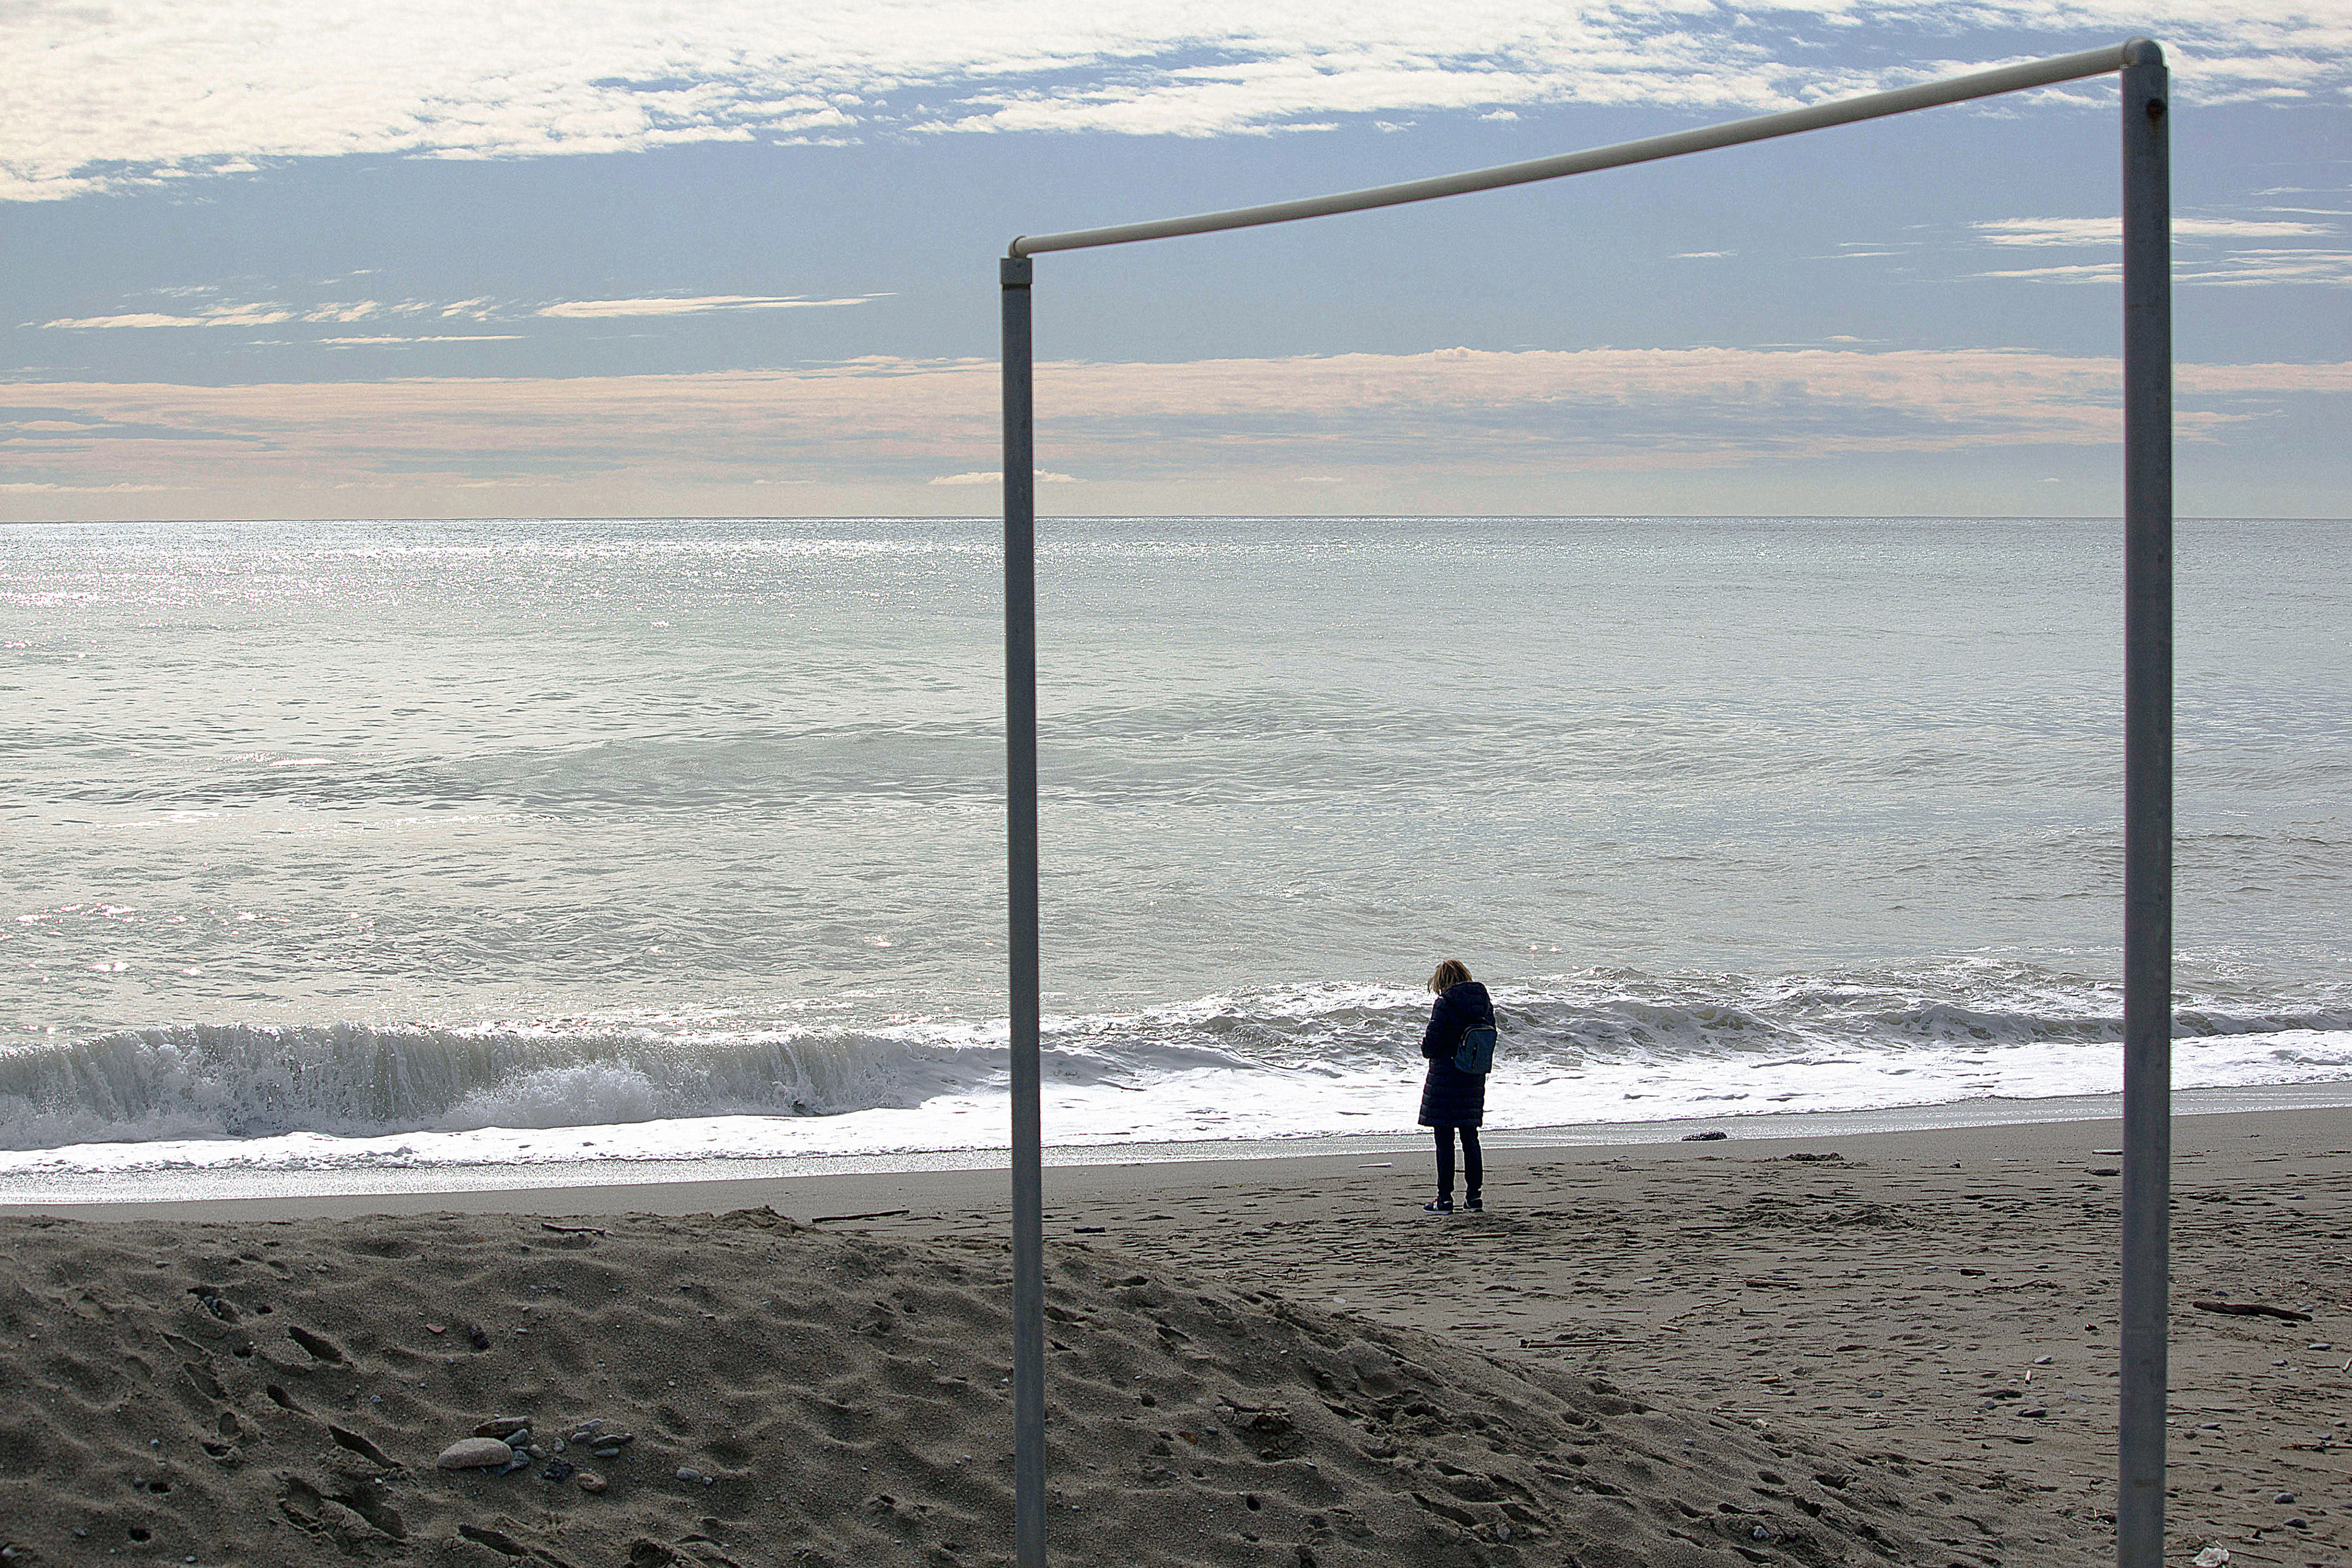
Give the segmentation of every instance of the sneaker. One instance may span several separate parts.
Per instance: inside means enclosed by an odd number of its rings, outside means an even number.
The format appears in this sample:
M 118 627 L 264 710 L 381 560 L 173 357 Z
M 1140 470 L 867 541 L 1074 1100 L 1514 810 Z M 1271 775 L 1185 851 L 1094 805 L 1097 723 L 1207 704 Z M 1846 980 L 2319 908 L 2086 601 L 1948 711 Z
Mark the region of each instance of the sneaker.
M 1483 1203 L 1480 1194 L 1474 1193 L 1466 1195 L 1464 1206 L 1468 1212 L 1483 1212 Z
M 1433 1214 L 1451 1214 L 1454 1210 L 1454 1205 L 1450 1197 L 1443 1197 L 1423 1205 L 1423 1212 Z

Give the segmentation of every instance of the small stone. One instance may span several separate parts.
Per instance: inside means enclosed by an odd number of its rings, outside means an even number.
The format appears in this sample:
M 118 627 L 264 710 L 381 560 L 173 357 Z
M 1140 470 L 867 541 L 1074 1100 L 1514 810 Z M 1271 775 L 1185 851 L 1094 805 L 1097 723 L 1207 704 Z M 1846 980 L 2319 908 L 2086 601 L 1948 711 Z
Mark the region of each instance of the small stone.
M 1723 1131 L 1711 1130 L 1684 1135 L 1681 1141 L 1687 1142 L 1702 1142 L 1725 1141 L 1728 1135 Z
M 529 1416 L 500 1416 L 482 1422 L 474 1428 L 474 1436 L 506 1438 L 517 1434 L 529 1432 L 532 1423 Z
M 621 1452 L 619 1447 L 595 1447 L 591 1450 L 592 1454 L 599 1458 L 611 1459 L 618 1457 Z
M 551 1482 L 560 1483 L 575 1473 L 575 1467 L 562 1459 L 554 1459 L 541 1472 L 542 1479 Z
M 2231 1554 L 2227 1548 L 2217 1546 L 2209 1546 L 2199 1552 L 2193 1562 L 2193 1568 L 2222 1568 L 2231 1562 Z
M 506 1465 L 513 1458 L 511 1448 L 504 1441 L 488 1437 L 468 1437 L 452 1444 L 442 1451 L 436 1461 L 439 1468 L 452 1469 L 481 1468 Z
M 531 1458 L 542 1460 L 551 1458 L 549 1453 L 541 1445 L 530 1444 L 522 1447 L 522 1450 Z
M 490 1340 L 486 1331 L 478 1325 L 468 1325 L 467 1331 L 469 1344 L 473 1350 L 478 1352 L 487 1351 L 490 1346 Z
M 605 1491 L 609 1484 L 604 1477 L 593 1471 L 582 1470 L 575 1476 L 575 1483 L 584 1493 L 600 1494 Z
M 2296 1494 L 2283 1491 L 2273 1496 L 2273 1503 L 2279 1505 L 2292 1505 L 2297 1501 Z
M 698 1483 L 704 1479 L 701 1472 L 689 1467 L 681 1467 L 676 1472 L 676 1479 L 681 1482 L 691 1484 Z
M 2289 1517 L 2283 1521 L 2285 1527 L 2302 1530 L 2309 1528 L 2308 1522 L 2305 1519 L 2299 1517 Z

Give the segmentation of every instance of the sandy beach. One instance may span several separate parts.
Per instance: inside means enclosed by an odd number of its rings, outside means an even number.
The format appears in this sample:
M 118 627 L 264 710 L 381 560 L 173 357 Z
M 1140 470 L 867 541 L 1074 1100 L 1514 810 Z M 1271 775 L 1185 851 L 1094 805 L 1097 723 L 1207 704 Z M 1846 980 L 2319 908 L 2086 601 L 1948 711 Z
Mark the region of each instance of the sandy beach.
M 1493 1153 L 1485 1215 L 1423 1216 L 1422 1161 L 1402 1153 L 1048 1170 L 1055 1560 L 1179 1564 L 2090 1564 L 2111 1557 L 2116 1126 L 2089 1122 Z M 1011 1491 L 1002 1173 L 934 1172 L 766 1181 L 15 1209 L 0 1218 L 0 1561 L 235 1563 L 991 1563 L 1007 1560 Z M 2257 1564 L 2340 1565 L 2352 1541 L 2352 1112 L 2318 1110 L 2183 1117 L 2177 1122 L 2171 1557 Z M 436 1458 L 498 1418 L 529 1418 L 510 1467 L 447 1470 Z

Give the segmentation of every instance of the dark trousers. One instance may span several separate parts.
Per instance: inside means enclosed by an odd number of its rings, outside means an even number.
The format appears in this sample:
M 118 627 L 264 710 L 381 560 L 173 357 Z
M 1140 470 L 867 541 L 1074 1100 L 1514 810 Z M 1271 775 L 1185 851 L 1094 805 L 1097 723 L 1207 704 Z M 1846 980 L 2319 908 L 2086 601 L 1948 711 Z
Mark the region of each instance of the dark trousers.
M 1435 1142 L 1438 1196 L 1451 1198 L 1454 1179 L 1454 1139 L 1458 1132 L 1462 1145 L 1464 1172 L 1467 1193 L 1475 1195 L 1481 1192 L 1483 1171 L 1478 1129 L 1467 1126 L 1457 1128 L 1441 1126 L 1433 1129 Z

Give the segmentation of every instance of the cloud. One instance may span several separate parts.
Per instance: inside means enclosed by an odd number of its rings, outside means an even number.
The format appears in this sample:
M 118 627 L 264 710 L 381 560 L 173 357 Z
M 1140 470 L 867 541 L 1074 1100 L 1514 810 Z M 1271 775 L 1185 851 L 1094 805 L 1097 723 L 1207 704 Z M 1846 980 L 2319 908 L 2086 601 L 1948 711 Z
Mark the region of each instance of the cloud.
M 723 296 L 566 301 L 544 306 L 531 313 L 543 317 L 571 319 L 597 319 L 628 317 L 658 317 L 747 310 L 821 308 L 860 305 L 885 295 L 838 298 Z
M 2267 248 L 2236 252 L 2211 262 L 2199 263 L 2176 257 L 2173 279 L 2177 285 L 2245 287 L 2297 284 L 2352 288 L 2352 251 Z M 1969 275 L 1976 278 L 2059 283 L 2120 283 L 2120 261 L 1989 270 Z
M 1365 0 L 1345 6 L 1267 6 L 1255 0 L 708 0 L 682 8 L 584 0 L 118 0 L 103 6 L 30 0 L 0 8 L 0 199 L 58 199 L 142 183 L 246 174 L 278 159 L 358 155 L 481 158 L 610 153 L 715 141 L 834 142 L 879 132 L 1037 131 L 1207 136 L 1450 112 L 1496 117 L 1547 104 L 1654 105 L 1713 112 L 1782 108 L 2014 58 L 2021 37 L 2051 53 L 2147 31 L 2165 39 L 2182 66 L 2182 91 L 2204 100 L 2330 101 L 2352 83 L 2352 13 L 2303 0 L 1977 0 L 1961 11 L 1931 0 L 1784 0 L 1765 27 L 1742 10 L 1668 0 L 1576 0 L 1540 8 L 1467 0 Z M 2045 102 L 2113 100 L 2078 92 L 2043 95 Z
M 302 307 L 276 302 L 215 303 L 194 310 L 131 312 L 26 323 L 38 328 L 79 331 L 273 327 L 290 323 L 340 325 L 391 318 L 428 316 L 439 321 L 471 321 L 492 323 L 535 318 L 559 321 L 670 317 L 755 310 L 827 308 L 865 304 L 886 294 L 837 298 L 797 296 L 719 296 L 576 300 L 530 306 L 503 306 L 481 298 L 455 301 L 337 301 Z M 333 346 L 482 341 L 511 341 L 520 335 L 480 333 L 445 336 L 404 335 L 349 336 L 310 340 Z M 210 291 L 197 288 L 162 291 L 183 299 Z
M 280 308 L 254 306 L 250 307 L 222 307 L 194 315 L 139 312 L 99 317 L 55 320 L 32 324 L 49 329 L 87 330 L 228 327 L 248 327 L 276 325 L 297 319 L 295 311 Z
M 1456 485 L 1523 476 L 1775 470 L 1776 465 L 1966 453 L 1987 465 L 2040 464 L 2050 448 L 2112 447 L 2120 437 L 2119 367 L 2113 359 L 2002 351 L 1677 350 L 1481 351 L 1151 363 L 1049 363 L 1037 367 L 1040 432 L 1065 468 L 1039 478 L 1064 486 L 1093 474 L 1079 494 L 1137 497 L 1156 487 L 1247 481 L 1300 495 L 1325 483 Z M 993 363 L 875 358 L 804 371 L 542 379 L 447 378 L 221 386 L 59 383 L 5 389 L 25 406 L 0 412 L 13 479 L 71 489 L 121 484 L 170 487 L 181 515 L 253 515 L 263 496 L 280 516 L 460 515 L 480 510 L 477 490 L 497 489 L 502 510 L 679 511 L 696 497 L 776 485 L 864 486 L 866 503 L 918 510 L 923 497 L 963 496 L 984 510 L 998 473 L 976 467 L 1000 451 Z M 2179 432 L 2185 449 L 2283 419 L 2340 423 L 2352 394 L 2352 363 L 2179 365 Z
M 2121 228 L 2120 217 L 2086 217 L 2083 218 L 2009 218 L 1979 222 L 1970 226 L 1981 237 L 1993 244 L 2011 246 L 2059 246 L 2120 245 Z M 2197 218 L 2175 216 L 2171 225 L 2174 239 L 2325 237 L 2336 232 L 2327 226 L 2297 221 Z
M 391 304 L 365 300 L 299 307 L 278 303 L 217 303 L 191 312 L 133 312 L 98 317 L 54 320 L 28 324 L 49 329 L 89 330 L 218 328 L 249 328 L 294 322 L 343 324 L 389 314 L 413 314 L 435 308 L 418 303 Z M 182 297 L 208 291 L 198 289 L 162 291 Z
M 2174 216 L 2172 226 L 2175 283 L 2191 286 L 2242 287 L 2289 285 L 2352 286 L 2352 243 L 2343 226 L 2305 220 L 2333 214 L 2313 213 L 2294 217 Z M 1971 222 L 1963 232 L 1986 245 L 2008 248 L 2074 249 L 2105 252 L 2095 259 L 2020 268 L 1999 268 L 1966 274 L 1976 279 L 2066 284 L 2111 284 L 2120 280 L 2120 217 L 2104 216 L 2082 217 L 2013 217 Z M 2262 245 L 2249 242 L 2294 238 L 2314 242 L 2300 246 Z M 1894 255 L 1899 252 L 1848 249 L 1844 257 Z
M 47 496 L 107 494 L 152 494 L 166 490 L 172 487 L 156 484 L 135 484 L 120 482 L 108 484 L 73 485 L 30 481 L 0 482 L 0 493 Z
M 523 341 L 523 334 L 478 333 L 405 336 L 391 335 L 332 337 L 312 340 L 319 346 L 341 347 L 360 346 L 400 346 L 426 343 L 488 342 Z

